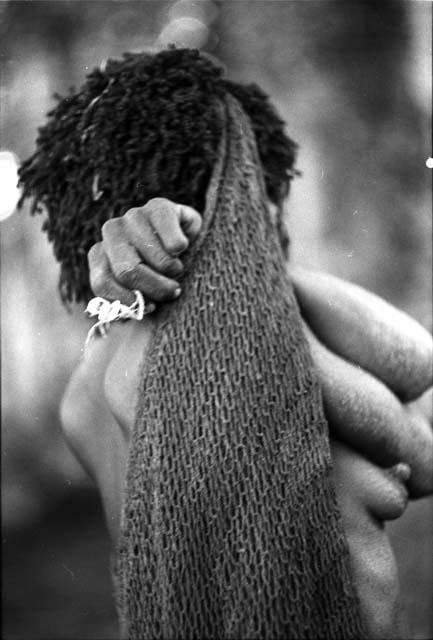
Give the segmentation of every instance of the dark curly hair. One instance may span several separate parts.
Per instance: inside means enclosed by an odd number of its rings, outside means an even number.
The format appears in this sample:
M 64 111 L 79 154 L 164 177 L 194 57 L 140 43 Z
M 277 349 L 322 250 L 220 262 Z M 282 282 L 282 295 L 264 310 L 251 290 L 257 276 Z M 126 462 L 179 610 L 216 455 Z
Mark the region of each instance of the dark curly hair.
M 61 266 L 59 288 L 63 301 L 87 301 L 92 295 L 89 283 L 87 252 L 93 244 L 101 239 L 101 227 L 107 219 L 122 215 L 131 207 L 141 205 L 153 197 L 165 197 L 203 211 L 207 186 L 216 158 L 223 125 L 219 100 L 227 91 L 238 100 L 249 117 L 255 134 L 269 199 L 279 206 L 287 194 L 295 160 L 296 146 L 284 133 L 284 124 L 261 89 L 255 85 L 242 86 L 223 78 L 223 71 L 196 50 L 171 48 L 155 54 L 125 54 L 122 60 L 109 60 L 104 67 L 93 70 L 80 90 L 63 98 L 56 96 L 58 104 L 48 115 L 48 121 L 39 131 L 35 153 L 22 164 L 18 175 L 23 189 L 20 206 L 26 197 L 34 197 L 31 213 L 47 210 L 48 216 L 43 226 L 54 246 L 54 253 Z

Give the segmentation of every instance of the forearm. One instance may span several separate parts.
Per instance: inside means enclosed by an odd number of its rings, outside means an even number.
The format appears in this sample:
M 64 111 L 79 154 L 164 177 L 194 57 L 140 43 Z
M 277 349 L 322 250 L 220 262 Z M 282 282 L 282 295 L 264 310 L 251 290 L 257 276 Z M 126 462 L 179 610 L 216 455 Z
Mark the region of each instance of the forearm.
M 422 410 L 422 402 L 417 401 L 406 405 L 401 403 L 391 390 L 373 375 L 333 353 L 319 341 L 305 324 L 304 329 L 307 335 L 315 366 L 320 377 L 325 411 L 329 423 L 331 435 L 349 445 L 377 464 L 387 467 L 403 462 L 411 467 L 411 476 L 407 484 L 412 498 L 419 497 L 430 494 L 433 490 L 433 433 L 428 415 Z

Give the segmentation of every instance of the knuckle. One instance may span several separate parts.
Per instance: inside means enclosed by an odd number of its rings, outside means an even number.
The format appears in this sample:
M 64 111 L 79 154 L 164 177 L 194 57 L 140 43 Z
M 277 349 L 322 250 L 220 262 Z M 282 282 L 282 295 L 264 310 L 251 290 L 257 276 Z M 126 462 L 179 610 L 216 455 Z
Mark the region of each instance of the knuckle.
M 138 279 L 138 275 L 137 265 L 128 264 L 120 263 L 115 266 L 114 271 L 117 280 L 122 283 L 132 288 L 137 288 Z
M 161 254 L 163 255 L 158 256 L 157 266 L 158 272 L 167 275 L 176 274 L 180 273 L 183 269 L 181 262 L 175 258 L 173 258 L 166 254 Z
M 192 236 L 196 237 L 199 233 L 201 229 L 202 225 L 202 217 L 197 213 L 195 217 L 190 226 L 190 228 Z
M 101 242 L 97 242 L 91 246 L 88 252 L 88 260 L 89 266 L 93 265 L 94 263 L 98 261 L 101 255 L 102 251 L 102 244 Z
M 151 199 L 148 204 L 151 217 L 153 221 L 158 220 L 170 221 L 178 218 L 177 213 L 176 204 L 165 198 L 161 198 L 159 197 Z
M 196 224 L 201 224 L 202 220 L 202 217 L 198 211 L 194 208 L 188 205 L 182 205 L 182 208 L 186 214 L 187 218 L 191 220 Z
M 102 226 L 102 236 L 104 240 L 112 237 L 118 234 L 119 230 L 122 225 L 122 218 L 113 218 L 106 221 Z
M 189 244 L 187 238 L 181 236 L 174 238 L 168 238 L 165 243 L 166 249 L 168 252 L 175 255 L 181 253 L 187 249 Z
M 150 208 L 151 209 L 159 208 L 163 209 L 167 209 L 167 205 L 171 204 L 171 203 L 168 199 L 160 197 L 154 197 L 156 198 L 151 198 L 146 204 L 145 206 Z
M 172 271 L 176 266 L 176 261 L 172 258 L 168 256 L 165 254 L 159 256 L 158 261 L 158 270 L 162 273 L 166 273 Z
M 135 222 L 138 220 L 142 220 L 146 212 L 144 207 L 134 207 L 130 209 L 125 213 L 124 217 L 127 222 Z
M 143 209 L 148 217 L 149 219 L 158 218 L 162 217 L 167 211 L 169 202 L 168 200 L 164 198 L 157 197 L 149 200 L 146 204 Z
M 90 285 L 93 292 L 96 296 L 107 298 L 109 291 L 109 284 L 107 280 L 106 276 L 102 270 L 95 269 L 90 272 Z

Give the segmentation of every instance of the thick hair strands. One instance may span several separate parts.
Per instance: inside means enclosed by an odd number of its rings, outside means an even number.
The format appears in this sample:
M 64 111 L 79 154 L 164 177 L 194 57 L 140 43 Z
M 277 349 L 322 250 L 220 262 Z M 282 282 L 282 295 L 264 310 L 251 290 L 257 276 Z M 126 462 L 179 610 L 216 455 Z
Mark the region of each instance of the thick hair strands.
M 195 50 L 171 48 L 155 54 L 125 54 L 121 60 L 109 60 L 102 68 L 94 68 L 78 92 L 72 91 L 65 97 L 56 96 L 59 104 L 49 112 L 46 124 L 40 128 L 34 154 L 23 163 L 19 172 L 20 183 L 23 189 L 20 206 L 26 198 L 33 197 L 31 212 L 48 212 L 43 227 L 54 247 L 55 256 L 61 265 L 59 288 L 63 302 L 87 302 L 91 296 L 86 255 L 91 246 L 101 239 L 101 227 L 106 220 L 124 214 L 130 207 L 141 206 L 152 197 L 165 197 L 203 211 L 207 186 L 215 163 L 222 129 L 221 100 L 228 93 L 236 98 L 249 118 L 255 135 L 269 200 L 280 207 L 282 198 L 287 194 L 295 160 L 296 145 L 284 132 L 284 125 L 262 90 L 254 84 L 242 86 L 224 78 L 222 69 Z M 287 244 L 287 237 L 281 232 L 281 243 Z

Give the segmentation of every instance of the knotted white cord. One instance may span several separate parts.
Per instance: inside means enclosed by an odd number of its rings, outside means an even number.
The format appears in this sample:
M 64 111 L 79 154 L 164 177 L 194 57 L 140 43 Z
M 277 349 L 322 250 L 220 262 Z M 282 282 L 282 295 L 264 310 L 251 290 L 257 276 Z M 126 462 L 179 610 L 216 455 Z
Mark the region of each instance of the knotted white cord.
M 85 310 L 91 317 L 97 316 L 98 320 L 90 329 L 87 335 L 84 347 L 85 352 L 90 342 L 97 332 L 105 338 L 111 322 L 124 319 L 129 319 L 142 320 L 145 314 L 151 311 L 146 309 L 146 304 L 140 291 L 134 290 L 135 298 L 135 302 L 128 306 L 123 304 L 118 300 L 111 302 L 101 297 L 96 297 L 90 300 Z

